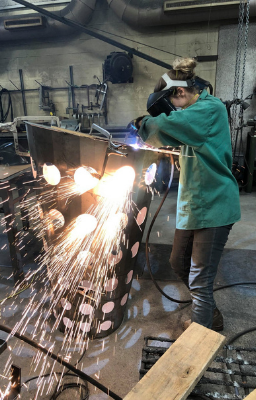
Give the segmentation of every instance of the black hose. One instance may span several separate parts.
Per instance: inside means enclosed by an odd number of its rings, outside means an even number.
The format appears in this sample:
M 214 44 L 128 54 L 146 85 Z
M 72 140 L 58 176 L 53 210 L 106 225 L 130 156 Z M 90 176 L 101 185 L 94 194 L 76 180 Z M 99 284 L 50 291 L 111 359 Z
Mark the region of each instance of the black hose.
M 62 393 L 62 388 L 61 388 L 58 389 L 58 385 L 56 385 L 55 389 L 50 399 L 51 400 L 56 400 L 56 398 L 60 395 L 61 391 Z M 78 367 L 77 366 L 80 362 L 84 356 L 86 352 L 87 349 L 85 348 L 82 354 L 79 359 L 74 365 L 74 367 Z M 72 374 L 69 374 L 70 369 L 69 371 L 69 369 L 63 374 L 62 379 L 66 376 L 70 375 Z M 65 389 L 63 389 L 64 391 L 66 388 L 65 386 Z
M 254 285 L 256 284 L 256 282 L 254 281 L 250 281 L 252 282 L 237 282 L 229 284 L 223 286 L 217 287 L 213 289 L 214 292 L 220 290 L 234 286 L 245 285 L 249 284 Z
M 147 266 L 152 280 L 154 284 L 161 294 L 169 300 L 176 303 L 191 303 L 191 300 L 183 300 L 185 301 L 175 299 L 167 295 L 160 287 L 156 281 L 153 275 L 151 268 L 149 257 L 149 240 L 150 234 L 156 219 L 168 194 L 172 183 L 174 171 L 174 161 L 173 156 L 174 155 L 170 154 L 171 162 L 171 175 L 169 181 L 168 186 L 161 202 L 152 220 L 149 228 L 147 233 L 146 242 L 146 250 L 145 248 Z
M 147 233 L 146 240 L 145 248 L 146 260 L 147 266 L 152 280 L 154 284 L 158 290 L 164 297 L 173 302 L 184 304 L 182 303 L 187 303 L 187 304 L 192 302 L 192 300 L 178 300 L 171 297 L 164 292 L 158 284 L 155 279 L 153 275 L 150 263 L 149 256 L 149 239 L 153 226 L 158 215 L 167 196 L 170 190 L 171 185 L 173 180 L 174 168 L 174 161 L 173 156 L 174 155 L 170 154 L 171 162 L 171 175 L 169 181 L 168 186 L 161 202 L 152 220 Z M 256 283 L 256 282 L 238 282 L 234 283 L 221 286 L 214 289 L 213 288 L 213 292 L 234 286 L 250 284 L 255 285 Z
M 240 337 L 246 334 L 251 332 L 256 331 L 256 327 L 252 327 L 252 328 L 247 329 L 237 334 L 230 339 L 229 340 L 227 343 L 227 345 L 229 345 L 239 338 Z
M 57 390 L 55 390 L 54 395 L 55 397 L 51 396 L 55 399 L 57 399 L 62 392 L 67 389 L 70 389 L 76 387 L 80 387 L 84 389 L 86 393 L 82 400 L 86 400 L 89 399 L 89 391 L 87 381 L 83 380 L 85 381 L 85 384 L 74 382 L 64 384 Z M 24 386 L 31 381 L 39 378 L 39 376 L 36 376 L 32 377 L 23 382 L 21 386 Z M 69 373 L 65 373 L 65 376 L 69 376 L 76 377 L 77 379 L 77 375 Z M 40 378 L 45 378 L 50 376 L 51 374 L 48 373 L 48 374 L 41 375 Z M 61 375 L 64 373 L 60 372 L 55 372 L 56 375 Z
M 6 89 L 3 88 L 0 92 L 0 123 L 4 123 L 6 120 L 10 111 L 11 111 L 11 121 L 13 121 L 13 109 L 11 97 L 10 92 Z M 8 104 L 6 112 L 4 114 L 2 100 L 2 96 L 5 92 L 8 96 Z
M 1 330 L 10 334 L 16 337 L 35 348 L 39 350 L 48 356 L 55 360 L 62 365 L 66 367 L 73 372 L 79 377 L 82 379 L 87 381 L 98 388 L 102 391 L 107 394 L 111 397 L 116 400 L 122 400 L 122 398 L 113 392 L 103 385 L 98 382 L 94 379 L 88 375 L 76 368 L 72 365 L 68 363 L 61 357 L 50 352 L 34 341 L 23 335 L 18 332 L 12 333 L 12 329 L 7 326 L 3 325 L 0 325 L 0 330 Z

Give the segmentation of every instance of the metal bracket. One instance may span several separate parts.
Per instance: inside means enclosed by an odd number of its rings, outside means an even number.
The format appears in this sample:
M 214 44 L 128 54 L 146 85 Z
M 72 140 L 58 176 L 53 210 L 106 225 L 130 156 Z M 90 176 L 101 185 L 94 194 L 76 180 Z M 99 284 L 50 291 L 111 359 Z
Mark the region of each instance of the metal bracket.
M 108 138 L 108 148 L 107 148 L 105 157 L 102 169 L 101 177 L 103 176 L 105 171 L 108 160 L 108 157 L 111 155 L 116 155 L 124 157 L 126 157 L 129 155 L 126 153 L 121 153 L 123 152 L 117 150 L 118 148 L 122 146 L 123 145 L 117 145 L 112 142 L 112 135 L 108 131 L 101 127 L 93 123 L 90 130 L 89 134 L 92 135 L 92 130 L 94 129 L 103 135 Z
M 109 149 L 113 151 L 114 153 L 119 155 L 122 156 L 127 156 L 127 154 L 116 150 L 123 145 L 117 145 L 112 142 L 112 137 L 111 133 L 106 130 L 103 128 L 99 126 L 94 123 L 93 123 L 90 130 L 89 134 L 92 135 L 92 133 L 93 129 L 97 131 L 109 139 L 108 141 Z
M 54 103 L 50 100 L 49 93 L 49 89 L 52 89 L 48 86 L 42 85 L 40 82 L 36 81 L 39 85 L 39 108 L 44 111 L 49 111 L 53 113 L 55 112 L 55 107 Z
M 44 117 L 38 116 L 21 116 L 23 117 L 18 117 L 14 119 L 11 123 L 0 124 L 0 130 L 2 126 L 3 127 L 8 128 L 9 131 L 13 134 L 14 140 L 15 153 L 21 156 L 30 157 L 30 153 L 28 152 L 23 152 L 19 151 L 18 135 L 17 128 L 17 124 L 19 121 L 36 122 L 51 122 L 52 126 L 53 125 L 53 121 L 56 121 L 57 126 L 60 127 L 60 124 L 59 117 L 55 116 L 42 116 Z

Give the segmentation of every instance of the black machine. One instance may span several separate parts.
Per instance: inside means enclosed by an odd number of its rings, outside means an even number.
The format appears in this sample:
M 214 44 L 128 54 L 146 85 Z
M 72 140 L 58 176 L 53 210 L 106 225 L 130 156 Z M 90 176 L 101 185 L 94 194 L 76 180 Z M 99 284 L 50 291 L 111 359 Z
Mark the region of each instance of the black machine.
M 166 83 L 164 90 L 150 94 L 147 103 L 147 110 L 150 115 L 154 117 L 157 116 L 164 112 L 167 116 L 171 113 L 169 112 L 177 110 L 170 100 L 170 97 L 175 91 L 177 87 L 195 87 L 199 88 L 200 93 L 204 89 L 209 87 L 211 95 L 213 91 L 213 89 L 210 83 L 201 78 L 197 77 L 195 79 L 185 80 L 187 81 L 172 80 L 166 72 L 162 77 Z

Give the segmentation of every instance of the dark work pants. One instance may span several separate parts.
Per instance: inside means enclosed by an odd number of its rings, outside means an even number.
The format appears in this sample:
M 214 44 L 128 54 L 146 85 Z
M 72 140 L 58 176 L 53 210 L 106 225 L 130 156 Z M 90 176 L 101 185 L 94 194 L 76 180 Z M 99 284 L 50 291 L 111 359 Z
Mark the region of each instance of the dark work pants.
M 171 266 L 174 271 L 183 281 L 189 289 L 192 297 L 192 315 L 191 320 L 208 328 L 212 328 L 213 312 L 216 306 L 213 295 L 213 285 L 220 259 L 230 231 L 233 224 L 230 225 L 212 228 L 207 228 L 195 230 L 184 230 L 176 229 L 174 239 L 173 247 L 170 259 Z

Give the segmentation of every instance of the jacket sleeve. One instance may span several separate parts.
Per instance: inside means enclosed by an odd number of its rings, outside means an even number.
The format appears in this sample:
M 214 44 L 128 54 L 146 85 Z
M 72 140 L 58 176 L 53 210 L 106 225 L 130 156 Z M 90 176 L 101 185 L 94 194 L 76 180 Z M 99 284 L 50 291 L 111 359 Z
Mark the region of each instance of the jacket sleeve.
M 143 141 L 155 147 L 168 146 L 172 146 L 177 147 L 185 144 L 192 147 L 200 147 L 205 142 L 207 134 L 206 124 L 207 126 L 207 117 L 203 124 L 203 121 L 206 116 L 204 112 L 200 113 L 202 109 L 196 110 L 197 107 L 190 107 L 190 109 L 171 112 L 169 116 L 163 113 L 156 117 L 145 117 L 142 122 L 141 127 L 138 133 L 141 137 Z

